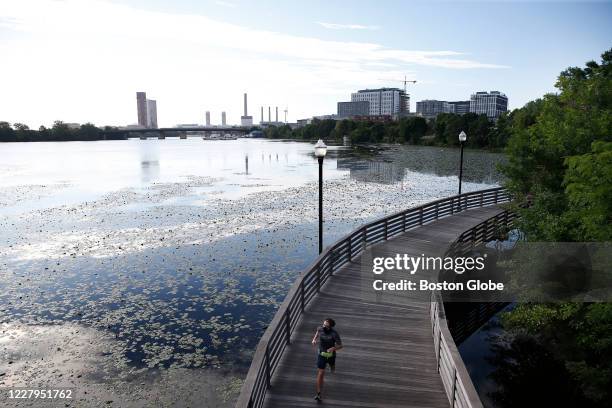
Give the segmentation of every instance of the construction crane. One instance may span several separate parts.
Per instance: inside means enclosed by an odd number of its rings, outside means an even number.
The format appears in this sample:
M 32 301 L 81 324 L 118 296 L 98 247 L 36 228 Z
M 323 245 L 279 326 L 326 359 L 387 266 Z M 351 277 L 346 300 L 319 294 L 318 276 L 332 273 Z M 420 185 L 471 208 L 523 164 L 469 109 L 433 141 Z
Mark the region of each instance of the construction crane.
M 417 82 L 416 80 L 407 80 L 407 79 L 406 75 L 403 80 L 387 79 L 378 79 L 381 80 L 386 81 L 403 82 L 404 86 L 404 93 L 408 92 L 407 91 L 407 83 L 413 83 L 413 84 Z

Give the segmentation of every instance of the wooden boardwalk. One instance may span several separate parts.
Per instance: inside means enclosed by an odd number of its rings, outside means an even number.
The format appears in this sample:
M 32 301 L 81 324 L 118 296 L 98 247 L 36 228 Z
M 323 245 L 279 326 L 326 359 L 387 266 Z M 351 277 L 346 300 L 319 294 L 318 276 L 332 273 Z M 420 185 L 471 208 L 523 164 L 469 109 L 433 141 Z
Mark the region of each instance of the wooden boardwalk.
M 397 254 L 443 256 L 449 246 L 461 233 L 502 212 L 498 205 L 467 210 L 435 220 L 374 245 L 333 273 L 305 309 L 291 336 L 291 344 L 287 345 L 270 380 L 271 385 L 266 394 L 264 407 L 315 407 L 316 350 L 310 343 L 316 329 L 326 317 L 334 317 L 345 348 L 338 352 L 336 374 L 326 372 L 322 406 L 347 408 L 424 407 L 449 407 L 449 401 L 438 370 L 430 317 L 430 293 L 421 291 L 410 292 L 406 291 L 374 293 L 371 282 L 377 277 L 372 274 L 370 256 L 393 256 Z M 385 282 L 405 278 L 405 271 L 384 273 Z

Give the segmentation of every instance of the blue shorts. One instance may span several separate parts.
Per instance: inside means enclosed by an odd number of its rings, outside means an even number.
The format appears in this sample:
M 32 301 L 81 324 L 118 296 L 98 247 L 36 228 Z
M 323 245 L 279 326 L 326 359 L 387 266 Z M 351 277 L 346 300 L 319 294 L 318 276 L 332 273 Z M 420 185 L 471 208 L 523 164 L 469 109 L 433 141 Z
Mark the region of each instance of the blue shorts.
M 317 354 L 317 365 L 318 369 L 325 369 L 327 364 L 331 365 L 330 366 L 330 367 L 334 367 L 335 365 L 336 353 L 334 352 L 333 356 L 332 356 L 328 358 L 322 356 L 319 351 Z

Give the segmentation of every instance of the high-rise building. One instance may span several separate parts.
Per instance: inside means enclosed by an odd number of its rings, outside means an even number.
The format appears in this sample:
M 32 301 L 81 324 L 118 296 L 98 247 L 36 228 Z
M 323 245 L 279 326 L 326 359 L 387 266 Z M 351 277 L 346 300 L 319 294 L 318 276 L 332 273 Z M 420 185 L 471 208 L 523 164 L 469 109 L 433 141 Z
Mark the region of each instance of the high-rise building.
M 365 89 L 351 94 L 351 102 L 365 101 L 369 102 L 369 115 L 397 115 L 410 112 L 409 96 L 402 90 L 398 88 L 381 88 L 377 89 Z
M 370 105 L 368 101 L 357 101 L 353 102 L 337 102 L 337 116 L 340 118 L 346 118 L 354 116 L 364 116 L 369 115 L 369 109 Z
M 507 111 L 508 99 L 506 95 L 498 91 L 493 91 L 489 92 L 477 92 L 471 95 L 470 102 L 470 112 L 478 114 L 486 114 L 490 120 L 496 120 L 502 113 Z
M 221 123 L 222 121 L 222 126 L 226 126 L 226 113 L 224 110 L 222 113 Z
M 147 127 L 148 120 L 147 119 L 147 107 L 146 92 L 136 92 L 137 104 L 138 126 Z
M 156 101 L 147 99 L 146 102 L 147 112 L 146 110 L 147 116 L 147 123 L 146 127 L 155 129 L 158 127 L 157 120 L 157 114 Z
M 448 102 L 451 107 L 451 112 L 459 115 L 463 115 L 470 112 L 470 102 L 469 100 L 467 101 L 456 101 Z
M 205 120 L 206 126 L 210 126 L 211 124 L 210 115 L 210 111 L 206 111 L 205 116 Z
M 446 101 L 434 100 L 423 100 L 416 103 L 416 111 L 418 115 L 426 117 L 435 117 L 439 114 L 444 113 L 453 113 L 454 107 Z
M 252 126 L 253 124 L 253 117 L 248 115 L 247 97 L 247 93 L 244 93 L 244 114 L 241 118 L 241 125 L 244 126 Z

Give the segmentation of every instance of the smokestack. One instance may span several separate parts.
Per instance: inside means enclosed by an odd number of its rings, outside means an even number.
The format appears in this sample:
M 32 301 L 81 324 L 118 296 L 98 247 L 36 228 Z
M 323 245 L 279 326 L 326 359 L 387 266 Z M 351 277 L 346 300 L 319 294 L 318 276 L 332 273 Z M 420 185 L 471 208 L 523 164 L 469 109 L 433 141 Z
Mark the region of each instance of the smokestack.
M 206 116 L 205 114 L 206 120 L 206 126 L 210 126 L 211 122 L 210 124 L 210 111 L 206 111 Z
M 275 121 L 278 122 L 278 105 L 276 108 L 276 117 Z
M 226 126 L 226 112 L 222 112 L 222 126 Z
M 268 122 L 271 122 L 271 108 L 269 105 L 268 110 Z
M 265 107 L 261 106 L 261 121 L 263 124 L 264 120 L 264 108 Z
M 244 93 L 244 115 L 245 117 L 248 116 L 247 109 L 247 93 Z

